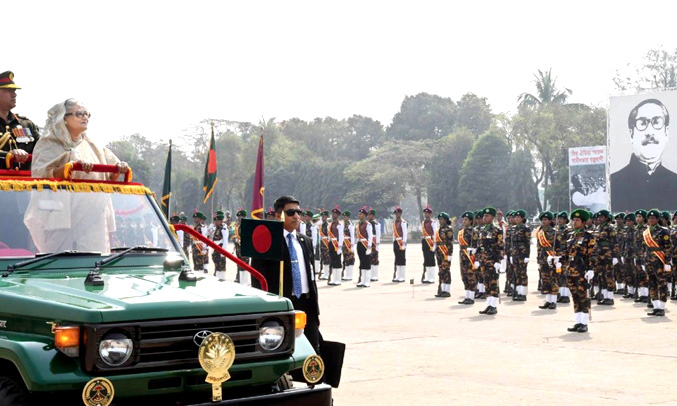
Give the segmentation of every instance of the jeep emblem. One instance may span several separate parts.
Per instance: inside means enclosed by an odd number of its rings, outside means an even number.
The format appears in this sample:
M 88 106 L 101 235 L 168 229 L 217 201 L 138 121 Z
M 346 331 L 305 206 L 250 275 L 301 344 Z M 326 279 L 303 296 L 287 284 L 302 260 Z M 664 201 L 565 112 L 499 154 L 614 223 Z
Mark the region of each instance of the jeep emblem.
M 202 343 L 202 341 L 210 335 L 212 334 L 212 332 L 207 330 L 202 330 L 195 334 L 193 338 L 193 342 L 199 347 Z

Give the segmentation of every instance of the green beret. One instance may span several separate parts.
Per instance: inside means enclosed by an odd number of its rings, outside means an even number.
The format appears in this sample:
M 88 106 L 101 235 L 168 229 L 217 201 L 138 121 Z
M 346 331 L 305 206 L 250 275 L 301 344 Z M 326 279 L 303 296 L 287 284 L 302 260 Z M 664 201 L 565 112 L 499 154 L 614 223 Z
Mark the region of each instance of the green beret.
M 577 209 L 572 211 L 570 216 L 572 220 L 576 218 L 578 218 L 585 222 L 586 221 L 590 218 L 590 212 L 583 209 Z
M 527 215 L 525 210 L 521 209 L 520 209 L 512 212 L 514 216 L 518 216 L 524 218 L 526 218 Z
M 451 219 L 450 218 L 448 213 L 444 212 L 440 212 L 438 215 L 438 218 L 443 218 L 447 220 Z
M 619 212 L 614 215 L 614 219 L 624 219 L 625 217 L 625 213 Z
M 478 210 L 480 211 L 475 212 L 475 218 L 478 219 L 482 217 L 483 215 L 482 210 Z
M 553 220 L 553 213 L 552 213 L 549 211 L 545 211 L 541 213 L 540 213 L 538 218 L 540 219 L 538 220 L 542 220 L 544 217 L 550 219 L 548 220 Z
M 604 217 L 610 218 L 611 216 L 611 214 L 609 210 L 603 209 L 601 210 L 599 210 L 596 214 L 597 217 L 602 216 L 606 216 Z
M 665 219 L 669 221 L 670 219 L 670 213 L 667 211 L 662 211 L 661 214 L 661 216 Z
M 315 214 L 311 211 L 309 210 L 308 209 L 305 213 L 306 216 L 313 217 L 314 215 Z
M 178 222 L 180 221 L 180 217 L 176 215 L 170 217 L 170 222 Z
M 588 219 L 593 218 L 593 213 L 591 211 L 587 210 L 589 216 Z
M 187 216 L 183 215 L 184 216 L 180 216 L 180 221 L 186 221 L 188 220 Z
M 659 210 L 657 209 L 652 209 L 648 211 L 646 216 L 647 218 L 653 216 L 657 218 L 658 220 L 661 216 L 661 214 Z
M 597 219 L 599 217 L 599 213 L 597 212 L 596 212 L 590 216 L 594 219 Z M 589 213 L 591 213 L 590 211 Z
M 639 209 L 635 211 L 635 215 L 637 216 L 638 215 L 644 216 L 642 217 L 647 218 L 647 211 L 642 209 Z
M 375 215 L 376 217 L 377 213 L 375 209 L 370 209 L 368 213 L 368 214 Z
M 223 220 L 225 219 L 225 215 L 217 212 L 214 216 L 213 219 L 214 220 Z
M 315 214 L 312 216 L 312 220 L 315 220 L 320 219 L 320 214 Z
M 633 223 L 636 219 L 635 214 L 633 213 L 628 213 L 624 218 L 625 221 L 633 221 Z
M 191 216 L 194 218 L 206 219 L 206 216 L 202 213 L 198 211 L 197 211 Z
M 568 215 L 567 211 L 562 211 L 556 214 L 558 218 L 564 218 L 562 219 L 568 220 Z
M 351 212 L 348 210 L 344 210 L 346 211 L 343 211 L 342 215 L 345 216 L 349 217 L 351 216 Z
M 489 214 L 496 217 L 497 211 L 495 208 L 492 207 L 485 207 L 482 211 L 482 215 L 487 214 Z
M 236 214 L 236 216 L 241 217 L 246 217 L 247 215 L 247 211 L 243 209 L 239 211 Z
M 474 213 L 471 211 L 465 211 L 461 217 L 462 218 L 467 218 L 472 221 L 474 218 Z
M 323 210 L 321 213 L 322 216 L 328 216 L 330 215 L 329 210 Z

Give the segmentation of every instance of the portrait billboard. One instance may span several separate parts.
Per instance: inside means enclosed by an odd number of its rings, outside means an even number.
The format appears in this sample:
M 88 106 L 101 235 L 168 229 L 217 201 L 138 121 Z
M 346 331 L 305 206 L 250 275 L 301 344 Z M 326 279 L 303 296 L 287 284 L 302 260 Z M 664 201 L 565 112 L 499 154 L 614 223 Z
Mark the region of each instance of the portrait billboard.
M 608 116 L 608 160 L 610 203 L 611 210 L 615 212 L 657 208 L 663 210 L 677 210 L 677 136 L 672 129 L 671 120 L 677 119 L 677 91 L 664 91 L 655 93 L 649 93 L 611 98 Z
M 606 146 L 594 146 L 592 147 L 583 147 L 569 148 L 569 188 L 570 204 L 569 211 L 580 208 L 595 212 L 608 208 L 608 200 L 606 176 Z

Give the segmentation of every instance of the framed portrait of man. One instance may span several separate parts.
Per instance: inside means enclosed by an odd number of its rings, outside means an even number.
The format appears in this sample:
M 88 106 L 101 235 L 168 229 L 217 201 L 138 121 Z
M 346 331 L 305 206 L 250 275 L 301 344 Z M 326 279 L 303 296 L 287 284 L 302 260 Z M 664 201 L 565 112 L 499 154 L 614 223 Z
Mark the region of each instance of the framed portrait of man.
M 610 175 L 610 207 L 614 212 L 656 208 L 663 210 L 674 210 L 677 206 L 677 138 L 677 134 L 673 134 L 671 120 L 677 119 L 677 90 L 611 98 L 608 119 L 608 167 Z

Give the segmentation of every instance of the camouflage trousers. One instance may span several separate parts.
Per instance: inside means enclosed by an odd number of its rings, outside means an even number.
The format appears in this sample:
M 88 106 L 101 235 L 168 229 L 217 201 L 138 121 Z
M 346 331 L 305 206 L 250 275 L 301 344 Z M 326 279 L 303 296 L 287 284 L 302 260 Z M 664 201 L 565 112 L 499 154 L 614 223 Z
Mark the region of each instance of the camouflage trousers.
M 194 266 L 194 270 L 204 270 L 204 265 L 209 262 L 207 260 L 208 258 L 206 254 L 200 254 L 197 249 L 196 250 L 194 246 L 193 249 L 193 253 L 192 257 Z
M 464 285 L 464 290 L 474 291 L 477 287 L 477 280 L 475 271 L 473 268 L 473 264 L 467 256 L 462 248 L 460 256 L 459 254 L 461 279 Z
M 612 263 L 611 259 L 603 258 L 605 259 L 598 260 L 598 264 L 594 268 L 595 275 L 599 277 L 598 279 L 600 286 L 604 289 L 612 291 L 615 290 L 615 281 Z
M 355 264 L 355 255 L 353 251 L 352 250 L 352 246 L 349 250 L 345 244 L 344 244 L 342 249 L 343 257 L 343 265 L 344 267 L 349 266 L 351 266 Z
M 515 286 L 528 286 L 527 264 L 524 262 L 524 258 L 520 257 L 513 257 L 513 261 L 512 266 L 514 274 L 515 272 L 514 278 L 515 282 Z
M 622 282 L 626 284 L 626 286 L 634 286 L 634 266 L 631 258 L 625 257 L 624 259 L 625 263 L 621 264 Z
M 239 244 L 233 244 L 235 245 L 235 249 L 236 257 L 244 262 L 249 265 L 250 263 L 250 258 L 248 257 L 243 257 L 241 253 L 241 245 Z M 246 271 L 245 269 L 239 266 L 237 267 L 238 271 Z
M 542 279 L 541 288 L 542 292 L 549 294 L 558 294 L 559 292 L 558 273 L 557 275 L 555 267 L 548 264 L 547 261 L 539 261 L 539 272 L 541 275 L 541 281 Z
M 635 267 L 635 271 L 637 276 L 638 284 L 639 287 L 649 287 L 649 277 L 648 273 L 643 270 L 641 266 L 640 262 L 638 259 L 637 264 Z
M 583 269 L 578 269 L 575 267 L 569 267 L 568 286 L 570 289 L 574 305 L 574 312 L 577 313 L 581 312 L 588 313 L 590 309 L 591 302 L 587 292 L 588 285 L 584 277 L 584 275 L 587 270 Z
M 329 250 L 322 242 L 320 248 L 320 253 L 321 265 L 324 269 L 326 265 L 327 270 L 330 267 L 331 261 Z
M 372 253 L 370 255 L 371 261 L 371 265 L 379 265 L 379 253 L 376 249 L 372 249 Z
M 483 282 L 488 296 L 498 297 L 498 273 L 494 267 L 494 261 L 480 261 L 480 271 L 483 277 Z
M 215 272 L 224 271 L 226 270 L 226 257 L 216 252 L 215 252 L 213 253 L 212 254 L 212 258 L 214 262 L 214 266 Z
M 438 269 L 439 283 L 442 284 L 451 284 L 451 274 L 450 270 L 451 266 L 451 262 L 444 259 L 444 254 L 438 251 L 436 254 L 436 257 L 438 265 Z
M 668 287 L 668 280 L 670 276 L 670 272 L 664 270 L 664 264 L 659 260 L 650 260 L 652 261 L 647 261 L 645 266 L 648 274 L 648 283 L 651 300 L 659 300 L 666 303 L 669 294 Z

